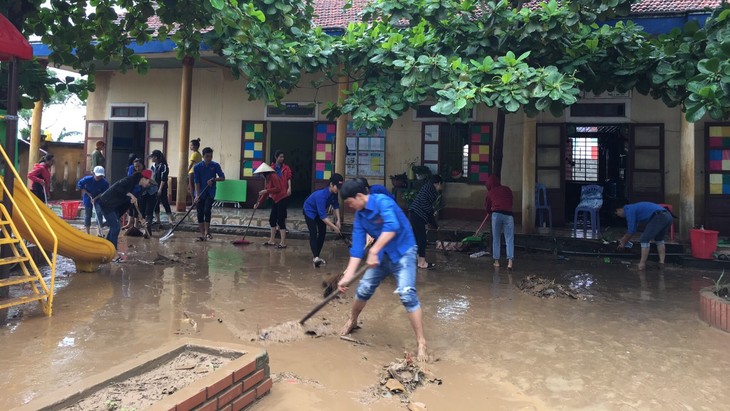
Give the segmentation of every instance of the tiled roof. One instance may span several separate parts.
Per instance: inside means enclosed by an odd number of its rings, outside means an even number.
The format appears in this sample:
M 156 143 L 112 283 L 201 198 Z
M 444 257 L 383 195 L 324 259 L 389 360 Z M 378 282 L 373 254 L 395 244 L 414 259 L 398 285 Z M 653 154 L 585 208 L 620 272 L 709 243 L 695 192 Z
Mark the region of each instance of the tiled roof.
M 315 0 L 315 16 L 314 21 L 315 25 L 325 28 L 345 28 L 349 22 L 357 21 L 357 13 L 371 0 L 352 0 L 353 7 L 345 11 L 341 10 L 346 0 Z M 671 13 L 676 13 L 698 11 L 719 6 L 722 0 L 643 0 L 632 6 L 632 12 L 638 14 Z M 534 0 L 529 3 L 538 3 L 543 0 Z

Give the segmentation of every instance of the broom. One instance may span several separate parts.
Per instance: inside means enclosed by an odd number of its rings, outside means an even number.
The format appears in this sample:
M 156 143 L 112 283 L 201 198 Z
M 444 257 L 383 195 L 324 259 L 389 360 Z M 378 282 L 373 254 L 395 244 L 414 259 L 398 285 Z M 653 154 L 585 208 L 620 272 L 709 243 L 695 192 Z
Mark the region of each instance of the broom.
M 165 241 L 169 239 L 173 236 L 175 229 L 187 218 L 190 213 L 196 206 L 202 195 L 207 191 L 210 186 L 206 185 L 199 195 L 195 198 L 190 208 L 181 219 L 179 219 L 175 225 L 164 235 L 158 240 Z
M 250 228 L 252 221 L 259 204 L 260 199 L 261 201 L 261 196 L 259 196 L 248 223 L 244 232 L 243 237 L 239 240 L 235 240 L 231 242 L 234 245 L 249 245 L 250 243 L 249 241 L 245 239 L 249 228 Z
M 481 224 L 478 228 L 474 235 L 472 236 L 465 237 L 461 242 L 467 244 L 481 243 L 483 240 L 479 233 L 486 222 L 490 215 L 489 212 L 485 217 Z

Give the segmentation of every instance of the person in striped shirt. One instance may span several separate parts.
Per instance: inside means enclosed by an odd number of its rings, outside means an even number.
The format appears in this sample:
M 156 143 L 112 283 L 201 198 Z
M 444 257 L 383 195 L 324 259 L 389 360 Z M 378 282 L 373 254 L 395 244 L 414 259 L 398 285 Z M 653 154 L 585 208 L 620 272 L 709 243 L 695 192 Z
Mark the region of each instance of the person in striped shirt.
M 430 181 L 424 184 L 409 207 L 409 219 L 415 236 L 418 249 L 418 256 L 417 267 L 423 269 L 431 269 L 435 267 L 435 264 L 427 262 L 425 257 L 426 247 L 426 224 L 430 224 L 433 229 L 438 229 L 438 224 L 435 219 L 435 213 L 434 204 L 443 188 L 443 180 L 438 174 L 431 177 Z

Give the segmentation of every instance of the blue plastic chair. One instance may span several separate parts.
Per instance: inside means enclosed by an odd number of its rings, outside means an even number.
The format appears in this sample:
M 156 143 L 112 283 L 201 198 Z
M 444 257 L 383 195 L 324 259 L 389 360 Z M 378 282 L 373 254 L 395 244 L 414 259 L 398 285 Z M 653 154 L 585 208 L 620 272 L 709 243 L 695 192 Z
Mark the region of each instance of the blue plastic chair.
M 538 226 L 543 228 L 544 221 L 544 217 L 546 211 L 547 213 L 548 227 L 552 229 L 552 212 L 547 199 L 546 186 L 540 183 L 536 183 L 535 188 L 535 206 L 537 214 L 538 220 Z
M 575 210 L 574 219 L 574 229 L 577 230 L 579 217 L 580 217 L 584 233 L 585 234 L 587 226 L 586 217 L 590 218 L 591 231 L 595 237 L 600 230 L 600 221 L 599 212 L 603 203 L 603 187 L 598 185 L 586 185 L 581 188 L 581 200 Z

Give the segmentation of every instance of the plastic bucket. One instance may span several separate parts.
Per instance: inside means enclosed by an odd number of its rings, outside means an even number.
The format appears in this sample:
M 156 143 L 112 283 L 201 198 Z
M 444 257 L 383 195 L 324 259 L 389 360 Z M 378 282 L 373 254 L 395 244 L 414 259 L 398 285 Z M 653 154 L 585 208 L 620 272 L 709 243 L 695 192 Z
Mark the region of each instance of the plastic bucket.
M 703 259 L 712 259 L 714 258 L 713 254 L 717 248 L 719 231 L 700 229 L 690 229 L 691 253 L 694 258 Z
M 80 205 L 81 201 L 65 201 L 61 203 L 62 209 L 62 215 L 64 219 L 71 220 L 77 218 L 79 210 Z

